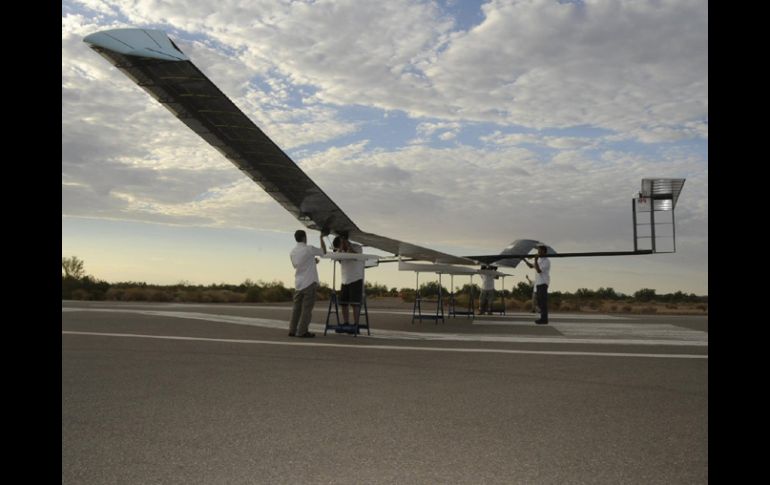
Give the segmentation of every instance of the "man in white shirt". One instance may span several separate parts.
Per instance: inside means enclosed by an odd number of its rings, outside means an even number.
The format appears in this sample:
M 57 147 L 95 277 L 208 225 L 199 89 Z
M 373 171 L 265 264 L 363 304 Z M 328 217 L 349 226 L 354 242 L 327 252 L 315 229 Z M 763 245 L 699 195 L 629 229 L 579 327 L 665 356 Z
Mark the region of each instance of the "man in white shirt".
M 323 238 L 325 234 L 322 230 L 320 239 L 321 249 L 306 243 L 306 234 L 304 230 L 299 230 L 294 233 L 297 244 L 290 254 L 290 258 L 295 271 L 295 292 L 293 298 L 293 307 L 289 327 L 289 337 L 313 338 L 315 334 L 308 331 L 309 324 L 312 316 L 312 312 L 316 297 L 316 293 L 319 283 L 319 279 L 316 265 L 319 261 L 314 257 L 326 254 L 326 246 Z
M 349 314 L 348 309 L 349 305 L 353 305 L 354 323 L 358 326 L 359 322 L 363 293 L 363 284 L 365 265 L 365 261 L 361 260 L 340 260 L 341 276 L 341 286 L 340 303 L 342 307 L 343 323 L 349 326 Z M 332 243 L 335 249 L 340 252 L 357 253 L 362 254 L 362 246 L 349 241 L 346 236 L 342 235 L 335 238 Z
M 535 283 L 537 294 L 538 305 L 540 309 L 541 315 L 540 319 L 535 321 L 536 324 L 548 324 L 548 308 L 547 293 L 550 282 L 550 262 L 549 258 L 545 257 L 547 253 L 547 248 L 544 244 L 537 245 L 538 254 L 534 259 L 534 267 L 537 272 Z
M 482 315 L 486 312 L 490 315 L 492 315 L 492 307 L 495 297 L 494 275 L 482 273 L 480 275 L 482 282 L 479 307 L 479 314 Z M 482 266 L 481 270 L 488 270 L 493 269 L 493 267 L 487 266 Z

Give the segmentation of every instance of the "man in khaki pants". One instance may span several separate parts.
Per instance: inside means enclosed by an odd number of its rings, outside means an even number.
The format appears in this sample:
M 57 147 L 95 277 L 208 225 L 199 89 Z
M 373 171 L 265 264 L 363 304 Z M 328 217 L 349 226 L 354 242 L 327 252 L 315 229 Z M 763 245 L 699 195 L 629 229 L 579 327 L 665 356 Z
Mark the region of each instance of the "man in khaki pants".
M 314 256 L 321 256 L 326 254 L 326 246 L 323 238 L 325 234 L 321 232 L 320 241 L 321 249 L 307 244 L 307 237 L 304 230 L 299 230 L 294 233 L 297 244 L 290 254 L 290 258 L 295 271 L 295 292 L 293 298 L 293 307 L 289 327 L 289 337 L 311 338 L 316 336 L 307 330 L 312 316 L 312 312 L 316 297 L 316 290 L 319 284 L 319 279 L 316 266 L 317 261 Z

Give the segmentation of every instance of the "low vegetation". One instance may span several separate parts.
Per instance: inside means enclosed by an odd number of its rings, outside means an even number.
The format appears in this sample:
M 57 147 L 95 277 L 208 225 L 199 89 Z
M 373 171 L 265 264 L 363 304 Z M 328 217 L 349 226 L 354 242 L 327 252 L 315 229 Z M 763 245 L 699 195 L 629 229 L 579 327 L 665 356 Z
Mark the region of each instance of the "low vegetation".
M 62 299 L 83 300 L 218 303 L 257 303 L 290 302 L 292 298 L 293 288 L 285 288 L 282 282 L 254 282 L 249 279 L 238 285 L 229 284 L 195 285 L 183 281 L 173 285 L 153 285 L 142 282 L 124 282 L 110 283 L 96 279 L 85 273 L 83 261 L 75 257 L 62 257 Z M 596 290 L 581 288 L 574 293 L 554 291 L 549 293 L 549 310 L 555 312 L 694 314 L 708 314 L 708 296 L 698 296 L 681 292 L 657 295 L 654 289 L 643 288 L 630 295 L 615 292 L 612 288 L 600 288 Z M 384 285 L 366 282 L 366 298 L 407 302 L 414 302 L 416 295 L 414 288 L 389 288 Z M 503 291 L 506 311 L 532 311 L 532 287 L 523 281 L 512 289 Z M 467 309 L 472 292 L 474 305 L 478 306 L 479 286 L 467 284 L 454 290 L 454 303 L 457 309 Z M 436 282 L 429 282 L 420 286 L 420 297 L 435 302 L 441 290 L 443 303 L 448 306 L 450 302 L 450 291 Z M 316 296 L 322 300 L 328 300 L 331 293 L 329 286 L 321 283 Z M 502 310 L 501 292 L 498 291 L 494 311 Z

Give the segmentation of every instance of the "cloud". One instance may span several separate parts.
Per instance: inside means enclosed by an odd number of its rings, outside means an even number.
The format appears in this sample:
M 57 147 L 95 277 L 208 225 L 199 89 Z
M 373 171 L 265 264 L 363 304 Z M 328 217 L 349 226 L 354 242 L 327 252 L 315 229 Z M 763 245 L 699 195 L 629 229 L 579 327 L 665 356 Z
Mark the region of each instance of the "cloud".
M 652 130 L 661 131 L 655 137 L 695 134 L 682 128 L 683 124 L 704 118 L 707 107 L 707 8 L 699 1 L 561 3 L 548 1 L 493 1 L 484 5 L 485 20 L 471 31 L 455 35 L 449 46 L 426 71 L 444 98 L 462 106 L 464 113 L 535 128 L 591 125 L 618 131 L 637 130 L 640 134 Z
M 312 86 L 314 92 L 306 100 L 336 105 L 358 104 L 405 111 L 412 116 L 474 121 L 491 121 L 535 128 L 587 125 L 628 133 L 645 142 L 651 142 L 707 136 L 703 121 L 707 116 L 707 8 L 698 0 L 624 2 L 491 1 L 483 5 L 484 20 L 469 31 L 456 30 L 455 22 L 430 3 L 362 1 L 275 2 L 190 2 L 145 0 L 129 4 L 117 3 L 112 6 L 136 24 L 163 22 L 230 47 L 239 63 L 273 79 L 284 77 L 284 90 L 299 85 Z M 205 66 L 207 60 L 196 51 L 196 58 Z

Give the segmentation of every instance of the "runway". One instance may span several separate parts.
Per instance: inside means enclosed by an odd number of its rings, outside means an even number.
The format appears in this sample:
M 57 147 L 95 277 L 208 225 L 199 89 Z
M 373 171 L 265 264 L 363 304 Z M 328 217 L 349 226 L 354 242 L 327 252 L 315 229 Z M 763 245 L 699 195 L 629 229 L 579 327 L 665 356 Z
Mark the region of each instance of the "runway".
M 306 340 L 286 337 L 290 309 L 285 305 L 214 305 L 99 302 L 62 302 L 62 483 L 706 483 L 708 475 L 708 323 L 705 317 L 552 314 L 549 326 L 534 326 L 532 315 L 523 313 L 412 323 L 409 310 L 370 306 L 371 336 L 322 335 L 327 302 L 317 302 L 311 327 L 318 337 Z

